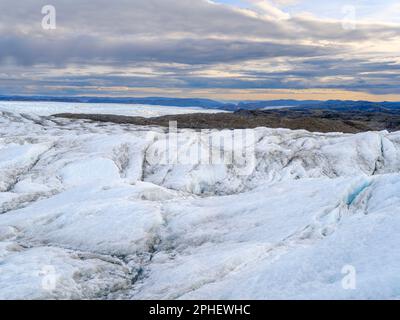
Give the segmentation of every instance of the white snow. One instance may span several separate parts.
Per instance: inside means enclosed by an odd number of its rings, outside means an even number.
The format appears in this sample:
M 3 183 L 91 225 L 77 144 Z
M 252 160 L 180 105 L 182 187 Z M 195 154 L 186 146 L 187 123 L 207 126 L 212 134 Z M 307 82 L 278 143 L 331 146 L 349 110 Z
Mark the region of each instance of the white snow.
M 168 106 L 146 105 L 136 105 L 107 103 L 81 103 L 59 102 L 34 102 L 0 101 L 0 111 L 9 111 L 21 113 L 26 113 L 45 116 L 61 113 L 101 114 L 110 114 L 130 116 L 153 117 L 175 114 L 196 113 L 211 113 L 224 112 L 224 111 L 212 109 L 206 109 L 198 107 L 176 107 Z
M 245 170 L 230 163 L 203 162 L 211 149 L 210 158 L 217 159 L 222 149 L 211 148 L 207 141 L 229 136 L 230 132 L 180 130 L 176 136 L 165 129 L 94 123 L 50 118 L 51 104 L 36 105 L 47 113 L 32 113 L 9 107 L 0 110 L 0 299 L 331 299 L 400 299 L 400 171 L 400 132 L 370 132 L 353 135 L 337 133 L 325 134 L 279 129 L 258 128 L 251 131 L 254 136 L 244 147 L 255 152 L 251 170 Z M 351 266 L 356 272 L 356 288 L 347 290 L 342 286 L 344 266 Z M 187 161 L 164 162 L 177 145 L 179 149 L 179 160 Z M 222 151 L 234 151 L 232 145 L 225 144 Z M 171 140 L 176 138 L 177 144 L 171 146 Z

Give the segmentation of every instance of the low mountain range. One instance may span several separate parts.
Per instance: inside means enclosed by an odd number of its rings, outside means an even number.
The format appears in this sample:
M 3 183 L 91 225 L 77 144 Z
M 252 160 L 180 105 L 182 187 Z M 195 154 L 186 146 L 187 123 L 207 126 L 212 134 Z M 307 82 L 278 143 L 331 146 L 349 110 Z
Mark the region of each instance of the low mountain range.
M 0 101 L 27 101 L 60 102 L 83 103 L 107 103 L 130 104 L 140 104 L 166 106 L 189 107 L 199 107 L 209 109 L 216 109 L 229 111 L 248 110 L 271 109 L 288 107 L 299 109 L 328 109 L 336 111 L 344 111 L 350 109 L 354 111 L 386 111 L 396 109 L 400 109 L 400 102 L 371 102 L 367 101 L 335 100 L 322 101 L 318 100 L 293 100 L 289 99 L 279 100 L 255 101 L 226 102 L 207 99 L 191 98 L 178 98 L 156 97 L 133 98 L 123 97 L 118 98 L 114 97 L 65 97 L 43 96 L 0 96 Z

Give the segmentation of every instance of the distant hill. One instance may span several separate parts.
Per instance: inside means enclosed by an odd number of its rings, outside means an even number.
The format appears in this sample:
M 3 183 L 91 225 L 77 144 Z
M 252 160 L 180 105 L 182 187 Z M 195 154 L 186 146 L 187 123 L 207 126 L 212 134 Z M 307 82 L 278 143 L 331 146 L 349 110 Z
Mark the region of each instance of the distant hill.
M 300 110 L 305 109 L 318 109 L 336 111 L 365 111 L 363 112 L 372 111 L 377 111 L 383 112 L 391 110 L 400 110 L 400 102 L 380 102 L 358 101 L 353 101 L 331 100 L 318 103 L 306 103 L 302 104 L 294 109 Z
M 157 105 L 166 106 L 189 107 L 199 107 L 215 109 L 222 109 L 225 107 L 229 107 L 230 104 L 220 102 L 208 99 L 182 98 L 151 97 L 139 98 L 132 98 L 98 97 L 64 97 L 42 96 L 0 96 L 0 101 L 24 101 L 47 102 L 93 103 L 108 103 L 131 104 L 138 104 Z
M 210 109 L 219 109 L 229 111 L 236 111 L 242 109 L 251 110 L 264 109 L 262 108 L 291 107 L 300 106 L 304 104 L 310 105 L 322 103 L 322 101 L 318 101 L 308 100 L 304 101 L 292 100 L 280 100 L 258 101 L 246 101 L 235 103 L 217 101 L 209 99 L 191 98 L 177 98 L 159 97 L 127 98 L 123 97 L 119 98 L 113 97 L 65 97 L 43 96 L 0 96 L 0 101 L 24 101 L 47 102 L 93 103 L 109 103 L 132 104 L 139 104 L 184 107 L 198 107 Z
M 182 107 L 199 107 L 209 109 L 216 109 L 229 111 L 271 109 L 280 108 L 293 108 L 298 110 L 311 109 L 328 109 L 334 111 L 344 111 L 348 110 L 355 111 L 381 111 L 396 110 L 400 109 L 400 102 L 379 102 L 330 100 L 326 101 L 312 100 L 294 100 L 290 99 L 257 101 L 245 101 L 233 103 L 217 101 L 209 99 L 187 98 L 148 97 L 138 98 L 95 97 L 64 97 L 42 96 L 0 96 L 0 101 L 33 101 L 38 102 L 42 101 L 47 102 L 94 103 L 108 103 L 131 104 L 139 104 Z
M 300 106 L 305 104 L 310 105 L 316 105 L 322 103 L 323 103 L 323 101 L 313 100 L 307 100 L 303 101 L 290 99 L 283 99 L 281 100 L 277 100 L 255 101 L 246 101 L 238 103 L 235 108 L 237 110 L 241 109 L 250 110 L 264 109 L 280 107 L 293 107 Z

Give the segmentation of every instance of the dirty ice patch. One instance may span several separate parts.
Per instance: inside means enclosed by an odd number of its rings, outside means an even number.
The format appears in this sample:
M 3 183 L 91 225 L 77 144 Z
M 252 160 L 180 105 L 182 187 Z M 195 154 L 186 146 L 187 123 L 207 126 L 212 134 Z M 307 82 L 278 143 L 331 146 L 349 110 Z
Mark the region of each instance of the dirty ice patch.
M 12 144 L 0 145 L 0 191 L 4 192 L 16 183 L 21 175 L 28 172 L 40 158 L 40 155 L 47 151 L 52 145 L 48 143 L 32 144 L 20 144 L 10 143 Z
M 73 188 L 48 199 L 42 200 L 24 208 L 2 215 L 0 221 L 0 228 L 6 228 L 12 226 L 19 230 L 19 235 L 32 242 L 39 244 L 47 243 L 53 246 L 60 246 L 68 248 L 106 254 L 121 255 L 127 255 L 145 252 L 153 245 L 157 238 L 158 230 L 163 223 L 163 218 L 157 203 L 146 201 L 141 201 L 136 198 L 139 191 L 136 187 L 127 185 L 108 189 L 93 190 L 85 187 Z
M 27 249 L 8 243 L 4 247 L 0 272 L 0 299 L 89 299 L 104 298 L 105 294 L 111 291 L 125 288 L 130 282 L 128 268 L 118 261 L 108 260 L 100 256 L 74 252 L 58 248 L 42 247 Z M 3 247 L 0 242 L 0 254 Z

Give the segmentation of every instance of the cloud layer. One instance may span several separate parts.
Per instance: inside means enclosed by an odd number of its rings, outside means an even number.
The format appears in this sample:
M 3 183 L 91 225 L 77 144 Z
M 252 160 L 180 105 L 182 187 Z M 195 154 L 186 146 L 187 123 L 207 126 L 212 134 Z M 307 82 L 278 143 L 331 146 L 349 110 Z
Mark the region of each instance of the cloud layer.
M 146 95 L 151 87 L 154 92 L 167 93 L 225 90 L 300 90 L 317 88 L 327 90 L 344 90 L 378 94 L 400 95 L 400 81 L 399 77 L 400 59 L 397 52 L 400 48 L 400 25 L 378 21 L 350 21 L 348 16 L 338 19 L 329 19 L 302 12 L 288 14 L 277 5 L 288 2 L 255 0 L 247 2 L 247 6 L 237 6 L 201 0 L 117 0 L 113 1 L 97 0 L 56 0 L 52 2 L 57 11 L 57 30 L 43 30 L 41 8 L 47 2 L 39 0 L 26 0 L 21 3 L 8 0 L 2 0 L 0 4 L 0 94 L 81 94 Z

